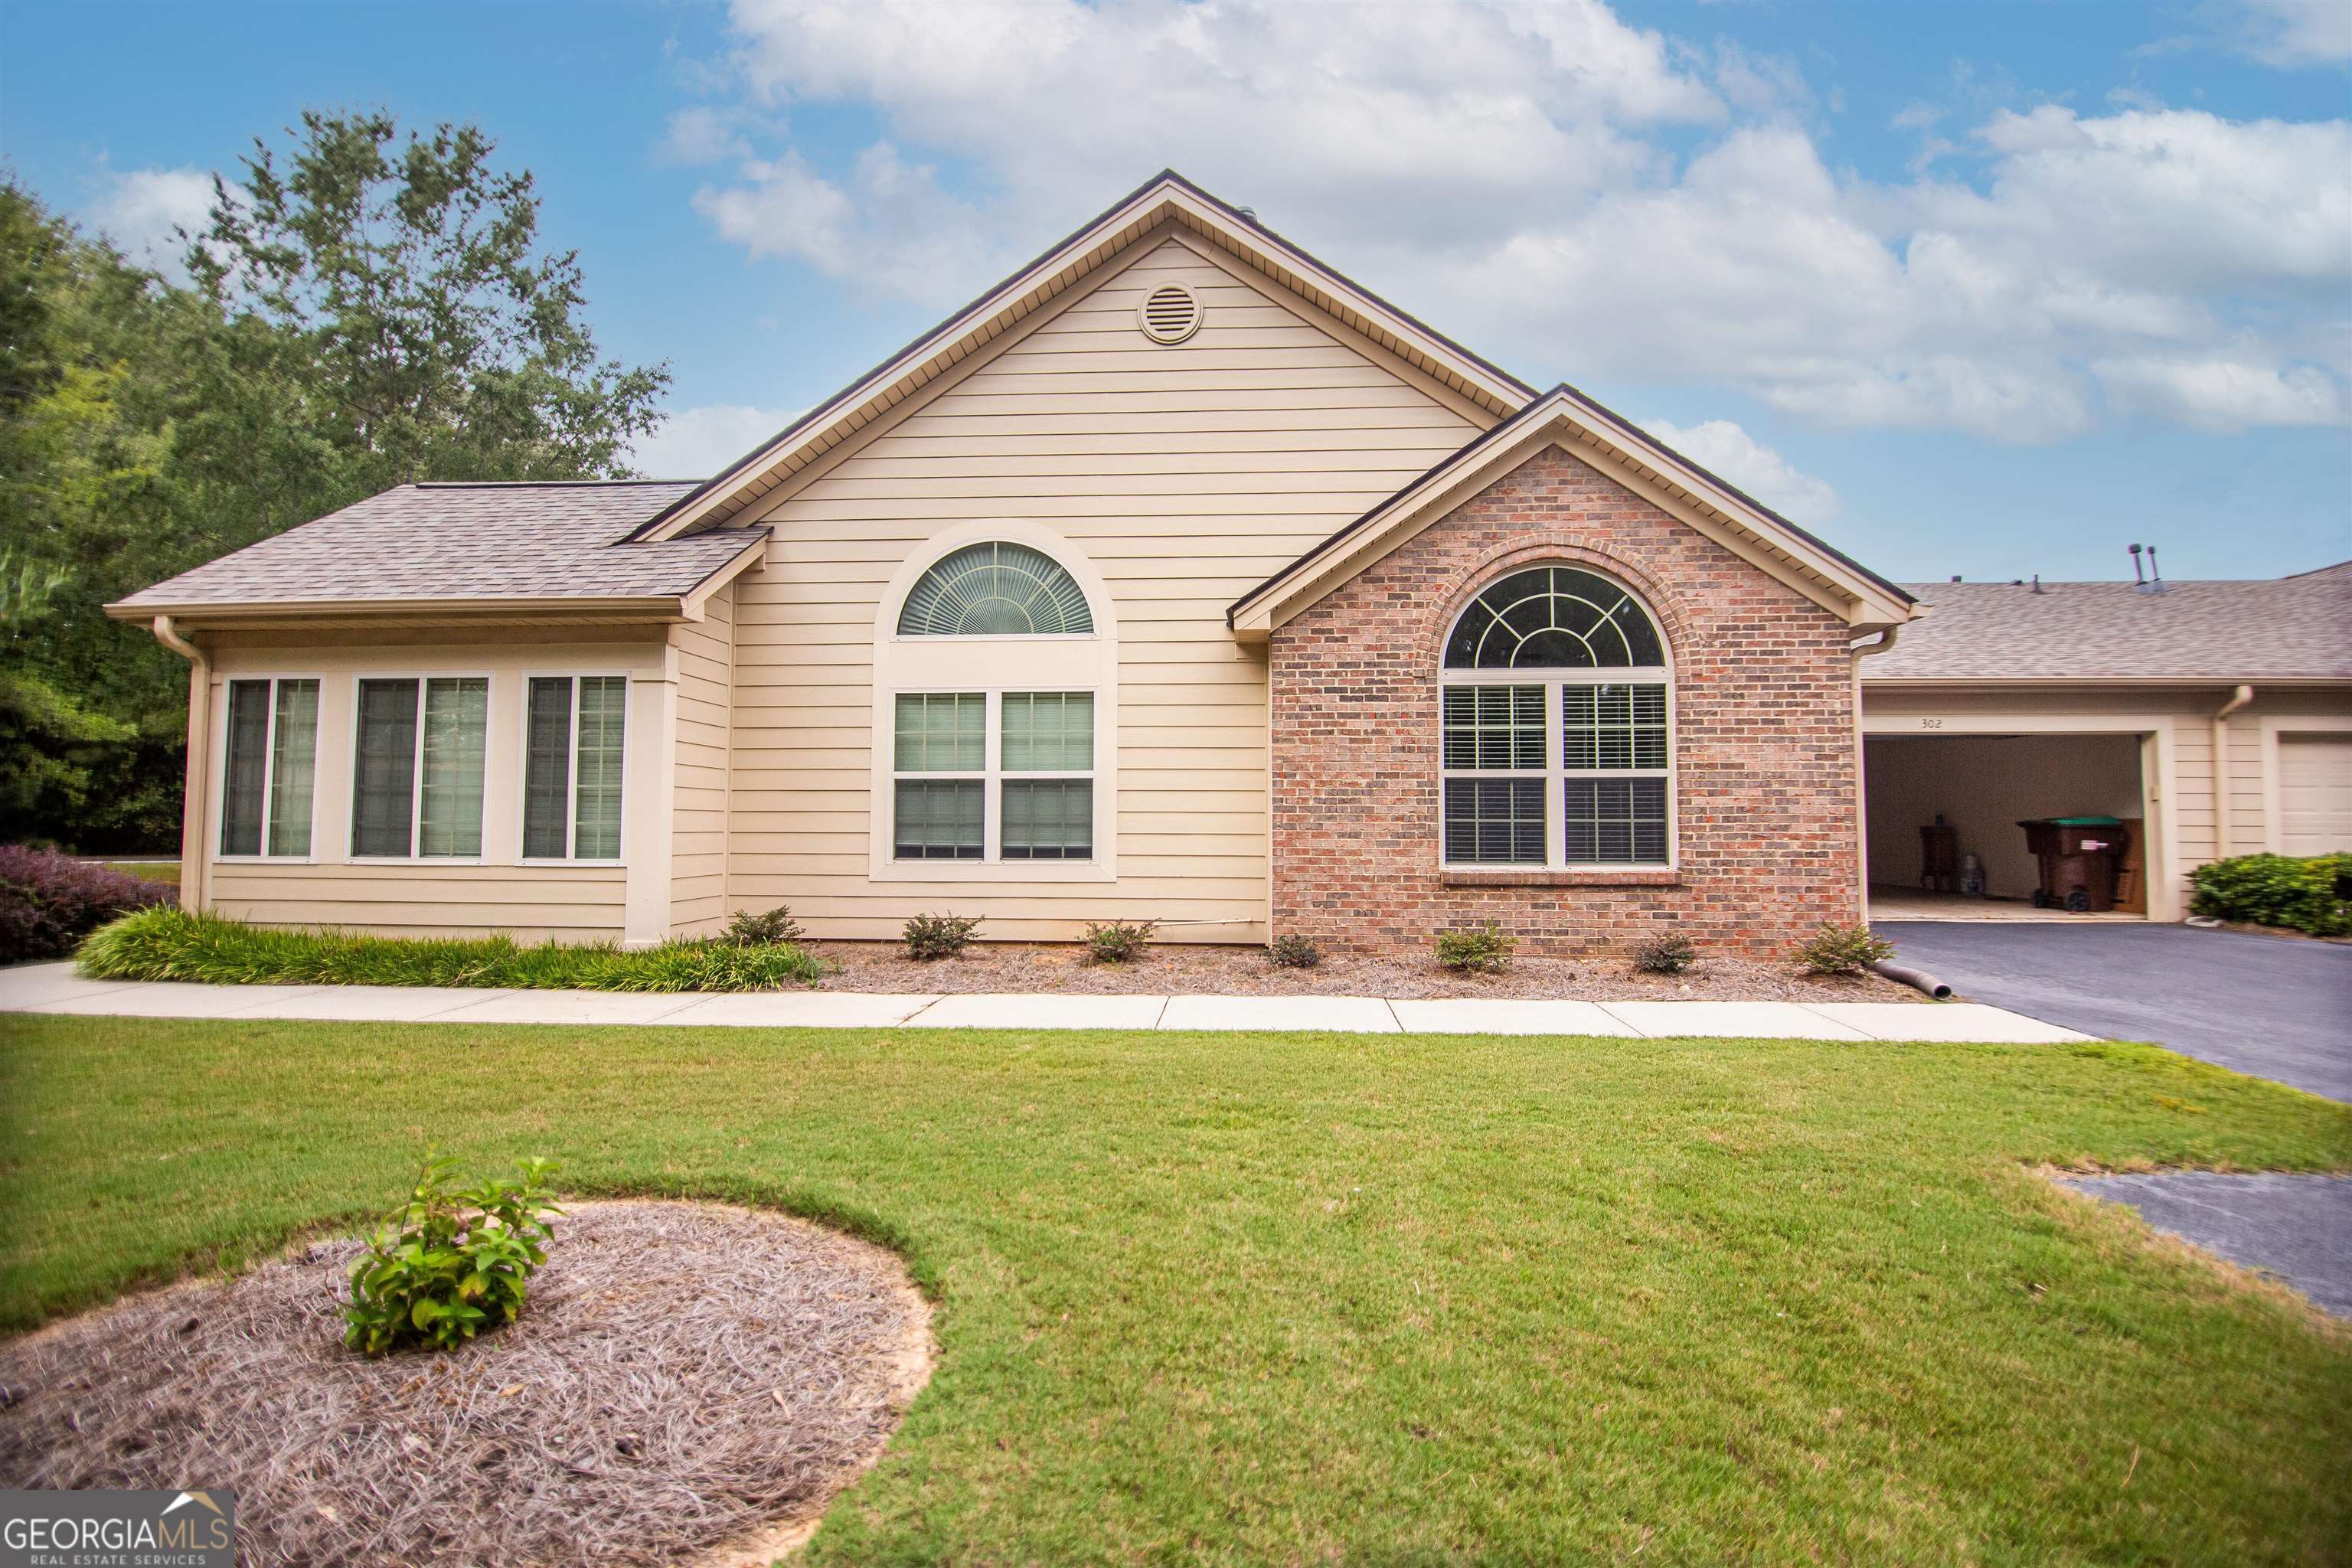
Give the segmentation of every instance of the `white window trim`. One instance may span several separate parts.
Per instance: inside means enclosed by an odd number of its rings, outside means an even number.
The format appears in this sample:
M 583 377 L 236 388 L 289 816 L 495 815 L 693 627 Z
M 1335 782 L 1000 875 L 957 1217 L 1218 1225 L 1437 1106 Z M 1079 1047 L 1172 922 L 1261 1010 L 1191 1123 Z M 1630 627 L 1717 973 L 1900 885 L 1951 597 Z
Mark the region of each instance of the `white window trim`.
M 984 696 L 984 754 L 982 773 L 895 769 L 889 774 L 890 787 L 879 809 L 887 816 L 894 866 L 927 868 L 974 868 L 1031 869 L 1062 867 L 1092 868 L 1100 853 L 1100 691 L 1083 686 L 1038 687 L 1021 686 L 988 688 L 916 689 L 889 694 L 893 721 L 892 749 L 895 754 L 895 712 L 898 696 Z M 1004 783 L 1024 781 L 1074 782 L 1083 779 L 1090 784 L 1094 800 L 1090 853 L 1087 858 L 1006 858 L 1003 854 L 1002 787 Z M 1093 755 L 1087 769 L 1064 771 L 1007 770 L 1002 766 L 1002 713 L 1004 696 L 1083 694 L 1093 700 L 1095 719 Z M 974 782 L 982 783 L 983 852 L 980 859 L 903 858 L 896 856 L 896 785 L 901 782 Z
M 425 681 L 480 679 L 485 682 L 485 752 L 484 803 L 487 809 L 489 787 L 488 749 L 499 721 L 498 676 L 487 669 L 415 671 L 357 671 L 351 678 L 351 716 L 344 784 L 347 804 L 342 864 L 357 866 L 483 866 L 499 863 L 488 854 L 488 819 L 485 810 L 483 852 L 473 856 L 428 856 L 416 853 L 422 829 L 423 749 L 425 735 Z M 354 851 L 358 825 L 357 784 L 360 763 L 361 689 L 364 682 L 405 680 L 419 686 L 411 784 L 410 854 L 403 857 L 357 855 Z
M 630 712 L 633 676 L 625 668 L 591 669 L 563 667 L 522 669 L 519 678 L 520 728 L 516 767 L 515 865 L 532 868 L 590 868 L 604 869 L 627 867 L 630 853 L 628 759 L 637 738 Z M 572 681 L 565 826 L 567 850 L 576 842 L 580 680 L 587 679 L 620 679 L 624 683 L 624 756 L 620 832 L 616 856 L 605 858 L 527 857 L 523 852 L 528 841 L 528 780 L 531 684 L 536 679 L 568 678 Z
M 325 773 L 323 742 L 327 682 L 323 674 L 257 673 L 227 674 L 222 678 L 217 755 L 208 843 L 212 863 L 232 865 L 308 865 L 320 863 L 319 798 Z M 268 847 L 273 824 L 277 688 L 281 681 L 313 681 L 319 688 L 319 706 L 314 721 L 312 789 L 310 793 L 310 852 L 299 856 L 269 854 Z M 228 854 L 219 848 L 225 834 L 229 761 L 230 715 L 233 686 L 241 682 L 266 682 L 269 685 L 264 747 L 263 810 L 259 854 Z
M 1678 761 L 1676 690 L 1669 667 L 1630 667 L 1604 669 L 1517 668 L 1441 671 L 1435 720 L 1441 752 L 1438 849 L 1443 870 L 1469 872 L 1546 871 L 1605 873 L 1666 872 L 1679 870 Z M 1460 861 L 1444 858 L 1444 780 L 1526 778 L 1538 776 L 1536 769 L 1457 769 L 1444 767 L 1444 690 L 1447 686 L 1540 686 L 1544 689 L 1545 756 L 1546 857 L 1544 862 Z M 1567 686 L 1663 685 L 1665 689 L 1666 767 L 1660 769 L 1564 767 L 1563 690 Z M 1662 778 L 1665 781 L 1666 858 L 1662 861 L 1571 861 L 1565 858 L 1565 781 L 1588 778 L 1607 779 Z
M 1022 518 L 960 521 L 910 545 L 879 598 L 874 624 L 868 820 L 868 883 L 923 883 L 1010 894 L 1027 887 L 1117 881 L 1120 769 L 1117 602 L 1084 550 L 1043 523 Z M 895 706 L 898 693 L 1091 691 L 1095 696 L 1094 858 L 1090 860 L 898 860 L 894 857 Z M 958 548 L 989 541 L 1017 542 L 1040 550 L 1071 574 L 1087 595 L 1095 628 L 1091 634 L 898 636 L 895 628 L 905 598 L 932 564 Z M 989 822 L 996 821 L 995 801 L 988 801 Z

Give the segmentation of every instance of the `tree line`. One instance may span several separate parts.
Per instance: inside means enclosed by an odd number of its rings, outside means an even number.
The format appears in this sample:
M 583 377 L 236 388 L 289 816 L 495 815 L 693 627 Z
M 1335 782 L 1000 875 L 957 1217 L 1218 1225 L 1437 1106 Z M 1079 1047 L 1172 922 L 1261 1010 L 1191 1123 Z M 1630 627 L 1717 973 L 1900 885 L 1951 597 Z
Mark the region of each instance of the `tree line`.
M 587 296 L 577 252 L 543 249 L 532 175 L 498 167 L 494 142 L 477 126 L 444 124 L 404 135 L 390 115 L 308 113 L 275 144 L 258 137 L 234 180 L 219 177 L 203 229 L 183 235 L 182 278 L 135 263 L 103 237 L 86 234 L 12 174 L 0 174 L 0 842 L 49 843 L 81 853 L 129 853 L 178 845 L 188 669 L 142 626 L 107 621 L 100 606 L 139 588 L 398 484 L 430 479 L 566 479 L 626 477 L 629 442 L 656 426 L 669 372 L 602 357 L 585 319 Z

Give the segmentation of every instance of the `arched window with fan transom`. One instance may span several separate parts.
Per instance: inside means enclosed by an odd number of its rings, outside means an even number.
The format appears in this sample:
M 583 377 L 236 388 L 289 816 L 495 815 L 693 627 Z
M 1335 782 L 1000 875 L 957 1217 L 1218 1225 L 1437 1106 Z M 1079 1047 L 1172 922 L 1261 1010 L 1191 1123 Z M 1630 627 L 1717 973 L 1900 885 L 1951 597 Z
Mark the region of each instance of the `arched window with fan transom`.
M 1673 681 L 1667 645 L 1649 610 L 1632 590 L 1586 567 L 1556 563 L 1514 570 L 1480 591 L 1456 619 L 1444 643 L 1441 683 L 1443 860 L 1447 866 L 1543 868 L 1671 867 L 1675 848 L 1673 779 Z

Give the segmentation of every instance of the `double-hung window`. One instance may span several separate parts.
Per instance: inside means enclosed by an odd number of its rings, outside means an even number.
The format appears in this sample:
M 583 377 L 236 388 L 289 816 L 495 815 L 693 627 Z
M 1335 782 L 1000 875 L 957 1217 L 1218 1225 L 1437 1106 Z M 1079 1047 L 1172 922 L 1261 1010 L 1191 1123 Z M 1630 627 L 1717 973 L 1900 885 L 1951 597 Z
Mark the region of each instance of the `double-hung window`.
M 1670 677 L 1664 642 L 1647 611 L 1631 593 L 1594 573 L 1569 566 L 1541 566 L 1510 574 L 1481 593 L 1457 621 L 1446 644 L 1441 682 L 1442 856 L 1447 866 L 1557 868 L 1670 866 L 1674 853 Z
M 894 859 L 990 861 L 1089 860 L 1094 857 L 1095 697 L 1086 691 L 903 692 L 895 698 L 892 762 L 892 851 Z
M 227 683 L 227 727 L 219 853 L 226 856 L 306 858 L 310 854 L 320 688 L 317 679 L 234 679 Z
M 483 802 L 489 683 L 482 677 L 364 678 L 357 681 L 352 853 L 354 858 L 478 858 L 482 852 Z
M 620 859 L 627 679 L 621 676 L 533 676 L 529 680 L 523 815 L 523 858 L 528 860 L 615 860 Z

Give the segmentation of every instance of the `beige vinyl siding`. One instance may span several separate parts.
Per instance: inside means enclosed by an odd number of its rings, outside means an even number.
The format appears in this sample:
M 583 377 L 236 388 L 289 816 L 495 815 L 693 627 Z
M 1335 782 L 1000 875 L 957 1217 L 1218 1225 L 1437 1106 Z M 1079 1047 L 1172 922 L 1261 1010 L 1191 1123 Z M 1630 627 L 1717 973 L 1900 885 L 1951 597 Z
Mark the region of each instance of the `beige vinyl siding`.
M 639 733 L 643 692 L 657 688 L 664 664 L 658 633 L 637 627 L 622 637 L 601 639 L 585 628 L 509 628 L 495 645 L 431 641 L 447 632 L 226 635 L 217 649 L 207 704 L 213 779 L 202 839 L 207 864 L 207 908 L 225 916 L 271 926 L 342 929 L 400 936 L 511 934 L 520 941 L 620 941 L 629 866 L 520 864 L 520 780 L 526 681 L 531 673 L 626 672 L 632 679 L 629 745 L 633 759 L 652 736 Z M 349 855 L 354 683 L 362 675 L 487 674 L 490 681 L 481 863 L 352 859 Z M 307 862 L 223 860 L 217 857 L 220 767 L 228 679 L 269 675 L 318 677 L 321 681 L 311 856 Z M 627 781 L 635 788 L 642 771 L 633 764 Z
M 729 918 L 726 873 L 733 689 L 734 584 L 730 583 L 706 600 L 704 621 L 673 626 L 670 638 L 677 662 L 677 702 L 670 924 L 672 935 L 698 936 L 716 933 Z
M 1267 889 L 1267 712 L 1264 657 L 1237 646 L 1223 617 L 1229 603 L 1480 433 L 1489 416 L 1313 308 L 1166 236 L 1138 243 L 1136 258 L 1034 319 L 1002 346 L 740 518 L 776 529 L 764 568 L 739 580 L 729 896 L 743 907 L 785 902 L 821 936 L 892 937 L 910 910 L 948 908 L 988 918 L 982 934 L 1002 939 L 1069 937 L 1088 919 L 1158 918 L 1171 940 L 1262 941 Z M 985 882 L 874 880 L 870 855 L 875 763 L 873 650 L 877 611 L 891 574 L 944 529 L 990 519 L 1020 519 L 1062 535 L 1104 581 L 1118 621 L 1117 735 L 1103 735 L 1097 768 L 1117 770 L 1116 880 L 1075 883 L 1024 880 L 1014 868 Z M 1191 288 L 1204 310 L 1201 331 L 1180 345 L 1151 344 L 1135 320 L 1143 295 L 1171 280 Z

